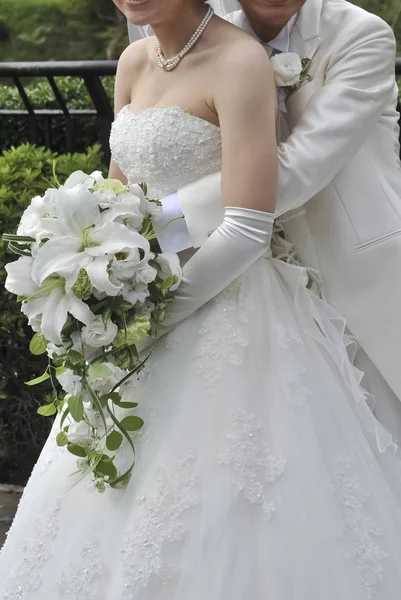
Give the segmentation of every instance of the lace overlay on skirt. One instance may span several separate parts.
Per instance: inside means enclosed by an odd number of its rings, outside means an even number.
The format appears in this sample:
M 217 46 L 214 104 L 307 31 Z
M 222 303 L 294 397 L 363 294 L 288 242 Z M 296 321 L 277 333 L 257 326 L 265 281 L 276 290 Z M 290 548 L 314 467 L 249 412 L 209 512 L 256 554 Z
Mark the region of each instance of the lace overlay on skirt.
M 369 410 L 358 374 L 349 362 L 344 334 L 345 324 L 339 315 L 307 289 L 308 279 L 305 269 L 262 257 L 221 294 L 177 327 L 165 341 L 161 341 L 140 377 L 125 390 L 124 399 L 138 403 L 138 414 L 145 415 L 145 426 L 138 440 L 137 463 L 128 489 L 97 494 L 87 480 L 71 476 L 75 468 L 75 459 L 56 449 L 53 431 L 32 475 L 13 526 L 0 556 L 0 600 L 397 600 L 401 589 L 401 461 L 391 453 L 396 447 Z M 144 181 L 157 199 L 221 168 L 220 129 L 176 107 L 150 109 L 134 115 L 125 107 L 114 123 L 111 138 L 111 152 L 130 182 Z

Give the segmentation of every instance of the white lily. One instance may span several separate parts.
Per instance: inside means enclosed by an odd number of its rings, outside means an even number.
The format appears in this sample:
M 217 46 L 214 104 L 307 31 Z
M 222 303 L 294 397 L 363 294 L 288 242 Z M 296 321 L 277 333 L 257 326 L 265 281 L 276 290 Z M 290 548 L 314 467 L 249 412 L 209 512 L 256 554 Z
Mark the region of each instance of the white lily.
M 58 190 L 54 189 L 47 189 L 43 197 L 39 196 L 34 197 L 31 201 L 31 203 L 23 213 L 17 232 L 18 235 L 31 237 L 38 241 L 48 236 L 48 233 L 44 225 L 43 219 L 55 218 L 55 208 L 57 200 Z
M 103 184 L 104 180 L 102 173 L 99 171 L 95 171 L 89 175 L 85 173 L 81 170 L 77 170 L 72 173 L 65 182 L 61 188 L 71 189 L 78 185 L 82 185 L 88 189 L 92 188 L 96 183 Z
M 93 286 L 99 291 L 114 296 L 118 294 L 122 286 L 113 284 L 110 280 L 108 272 L 109 263 L 115 254 L 127 248 L 140 248 L 147 252 L 149 251 L 149 243 L 145 238 L 135 231 L 130 230 L 122 224 L 111 222 L 105 222 L 104 216 L 91 192 L 81 185 L 77 185 L 70 189 L 66 188 L 62 190 L 56 207 L 57 219 L 52 219 L 48 226 L 52 229 L 53 237 L 49 240 L 38 250 L 32 269 L 32 277 L 39 285 L 48 277 L 56 274 L 68 276 L 82 268 L 86 269 Z
M 28 318 L 30 323 L 34 323 L 41 316 L 41 323 L 40 329 L 47 340 L 55 344 L 62 344 L 61 333 L 69 314 L 88 326 L 95 317 L 85 303 L 74 295 L 63 277 L 57 276 L 51 276 L 45 279 L 41 284 L 37 284 L 32 278 L 32 271 L 36 258 L 24 256 L 6 266 L 7 276 L 5 287 L 9 292 L 28 298 L 23 302 L 21 310 Z

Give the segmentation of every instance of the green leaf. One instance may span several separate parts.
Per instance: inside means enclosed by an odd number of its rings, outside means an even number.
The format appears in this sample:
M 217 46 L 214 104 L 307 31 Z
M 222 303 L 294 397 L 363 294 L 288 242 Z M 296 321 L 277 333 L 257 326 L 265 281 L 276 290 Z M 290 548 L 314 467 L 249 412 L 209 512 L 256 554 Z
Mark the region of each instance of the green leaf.
M 144 425 L 144 421 L 140 418 L 136 416 L 128 416 L 123 419 L 120 423 L 122 427 L 128 431 L 136 431 L 140 430 L 143 426 Z
M 84 458 L 86 457 L 86 452 L 84 448 L 75 444 L 71 443 L 67 444 L 67 450 L 72 454 L 79 457 Z
M 72 365 L 76 365 L 84 362 L 84 356 L 79 352 L 75 350 L 69 350 L 67 355 L 69 360 Z
M 128 409 L 132 408 L 136 408 L 138 405 L 138 403 L 126 402 L 121 402 L 117 405 L 121 408 Z
M 117 469 L 113 463 L 114 462 L 101 460 L 97 465 L 96 470 L 100 473 L 104 475 L 107 475 L 113 478 L 117 476 Z
M 44 336 L 41 333 L 37 332 L 39 333 L 35 333 L 30 342 L 29 347 L 30 350 L 33 355 L 40 355 L 45 353 L 47 349 L 48 342 Z
M 66 368 L 64 366 L 60 366 L 55 369 L 55 375 L 58 376 L 62 374 L 66 371 Z
M 57 411 L 57 409 L 54 403 L 50 404 L 47 404 L 42 406 L 37 409 L 37 413 L 42 416 L 50 416 L 54 415 Z
M 89 376 L 94 379 L 101 378 L 106 378 L 111 376 L 112 375 L 112 371 L 111 370 L 107 365 L 103 364 L 93 364 L 89 366 Z
M 112 399 L 112 402 L 119 405 L 121 400 L 121 396 L 116 392 L 114 392 L 108 395 L 108 396 L 111 401 Z
M 51 377 L 47 371 L 38 377 L 25 383 L 28 386 L 34 386 L 39 384 L 45 381 Z
M 68 407 L 63 411 L 63 412 L 60 424 L 61 429 L 62 428 L 64 424 L 65 420 L 70 413 L 70 411 Z M 68 431 L 65 429 L 64 427 L 64 431 Z M 67 427 L 69 427 L 68 425 Z
M 162 291 L 165 291 L 171 288 L 171 287 L 177 283 L 178 279 L 176 276 L 169 276 L 159 285 L 159 289 Z
M 106 442 L 106 446 L 109 451 L 115 451 L 120 447 L 123 440 L 123 437 L 121 433 L 117 431 L 112 431 L 107 437 Z
M 60 447 L 66 446 L 68 443 L 68 438 L 65 432 L 63 431 L 57 435 L 56 440 L 57 445 Z
M 77 422 L 82 421 L 84 416 L 84 409 L 82 400 L 81 396 L 71 396 L 68 400 L 68 405 L 72 418 Z
M 99 400 L 102 405 L 102 406 L 106 406 L 108 400 L 112 400 L 114 404 L 119 404 L 119 403 L 121 399 L 120 395 L 116 392 L 114 392 L 110 394 L 104 394 L 100 396 Z

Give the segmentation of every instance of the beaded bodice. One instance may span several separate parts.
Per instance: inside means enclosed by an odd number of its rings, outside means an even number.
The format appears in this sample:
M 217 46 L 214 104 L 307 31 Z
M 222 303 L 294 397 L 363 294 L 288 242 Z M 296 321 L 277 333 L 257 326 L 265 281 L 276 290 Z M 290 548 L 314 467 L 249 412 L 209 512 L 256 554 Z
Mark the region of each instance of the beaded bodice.
M 113 159 L 118 165 L 130 183 L 143 182 L 147 184 L 150 196 L 159 199 L 203 177 L 221 170 L 221 135 L 218 127 L 177 107 L 159 107 L 149 108 L 135 114 L 127 106 L 122 109 L 113 124 L 110 139 L 110 145 Z

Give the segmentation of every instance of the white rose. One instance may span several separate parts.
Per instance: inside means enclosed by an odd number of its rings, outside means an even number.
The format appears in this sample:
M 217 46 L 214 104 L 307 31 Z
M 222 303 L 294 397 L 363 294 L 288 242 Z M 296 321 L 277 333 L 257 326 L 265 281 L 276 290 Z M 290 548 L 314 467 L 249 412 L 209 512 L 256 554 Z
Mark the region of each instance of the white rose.
M 100 207 L 103 209 L 106 209 L 112 206 L 117 201 L 117 197 L 114 191 L 110 189 L 101 189 L 94 192 L 93 194 Z
M 75 374 L 71 369 L 66 369 L 63 373 L 57 376 L 59 382 L 65 392 L 74 396 L 79 395 L 82 390 L 82 382 L 80 376 Z
M 176 284 L 170 288 L 170 291 L 175 291 L 179 286 L 181 282 L 182 276 L 182 270 L 179 259 L 177 254 L 171 253 L 163 253 L 157 256 L 157 261 L 161 269 L 162 278 L 166 278 L 171 276 L 175 276 L 179 279 Z
M 136 283 L 143 283 L 147 284 L 153 282 L 157 274 L 157 270 L 153 267 L 149 265 L 149 261 L 154 258 L 154 254 L 150 252 L 144 251 L 142 259 L 138 248 L 127 248 L 122 251 L 113 257 L 111 281 L 117 286 L 120 281 L 131 280 L 133 285 Z
M 121 369 L 117 366 L 109 362 L 106 363 L 96 364 L 89 369 L 89 381 L 94 390 L 98 392 L 102 395 L 108 393 L 120 381 L 124 378 L 127 373 L 127 371 Z
M 156 219 L 157 217 L 161 217 L 163 212 L 163 207 L 155 202 L 150 201 L 146 200 L 145 208 L 145 212 L 150 215 L 152 219 Z
M 300 78 L 303 68 L 301 58 L 295 53 L 282 53 L 276 55 L 271 58 L 275 81 L 277 87 L 291 87 L 298 84 L 300 82 Z
M 105 325 L 101 316 L 97 316 L 89 325 L 83 327 L 82 332 L 82 339 L 83 343 L 89 346 L 97 348 L 109 345 L 113 340 L 119 328 L 110 320 L 108 320 Z
M 69 426 L 67 434 L 68 441 L 73 444 L 76 444 L 85 447 L 92 447 L 93 443 L 93 439 L 91 436 L 91 429 L 89 425 L 84 421 L 78 423 L 74 421 Z
M 142 212 L 142 207 L 141 200 L 137 197 L 127 192 L 125 192 L 116 197 L 114 202 L 110 203 L 108 211 L 104 215 L 104 222 L 115 222 L 124 224 L 127 227 L 136 231 L 140 230 L 142 226 L 144 216 Z M 99 203 L 103 209 L 107 207 Z

